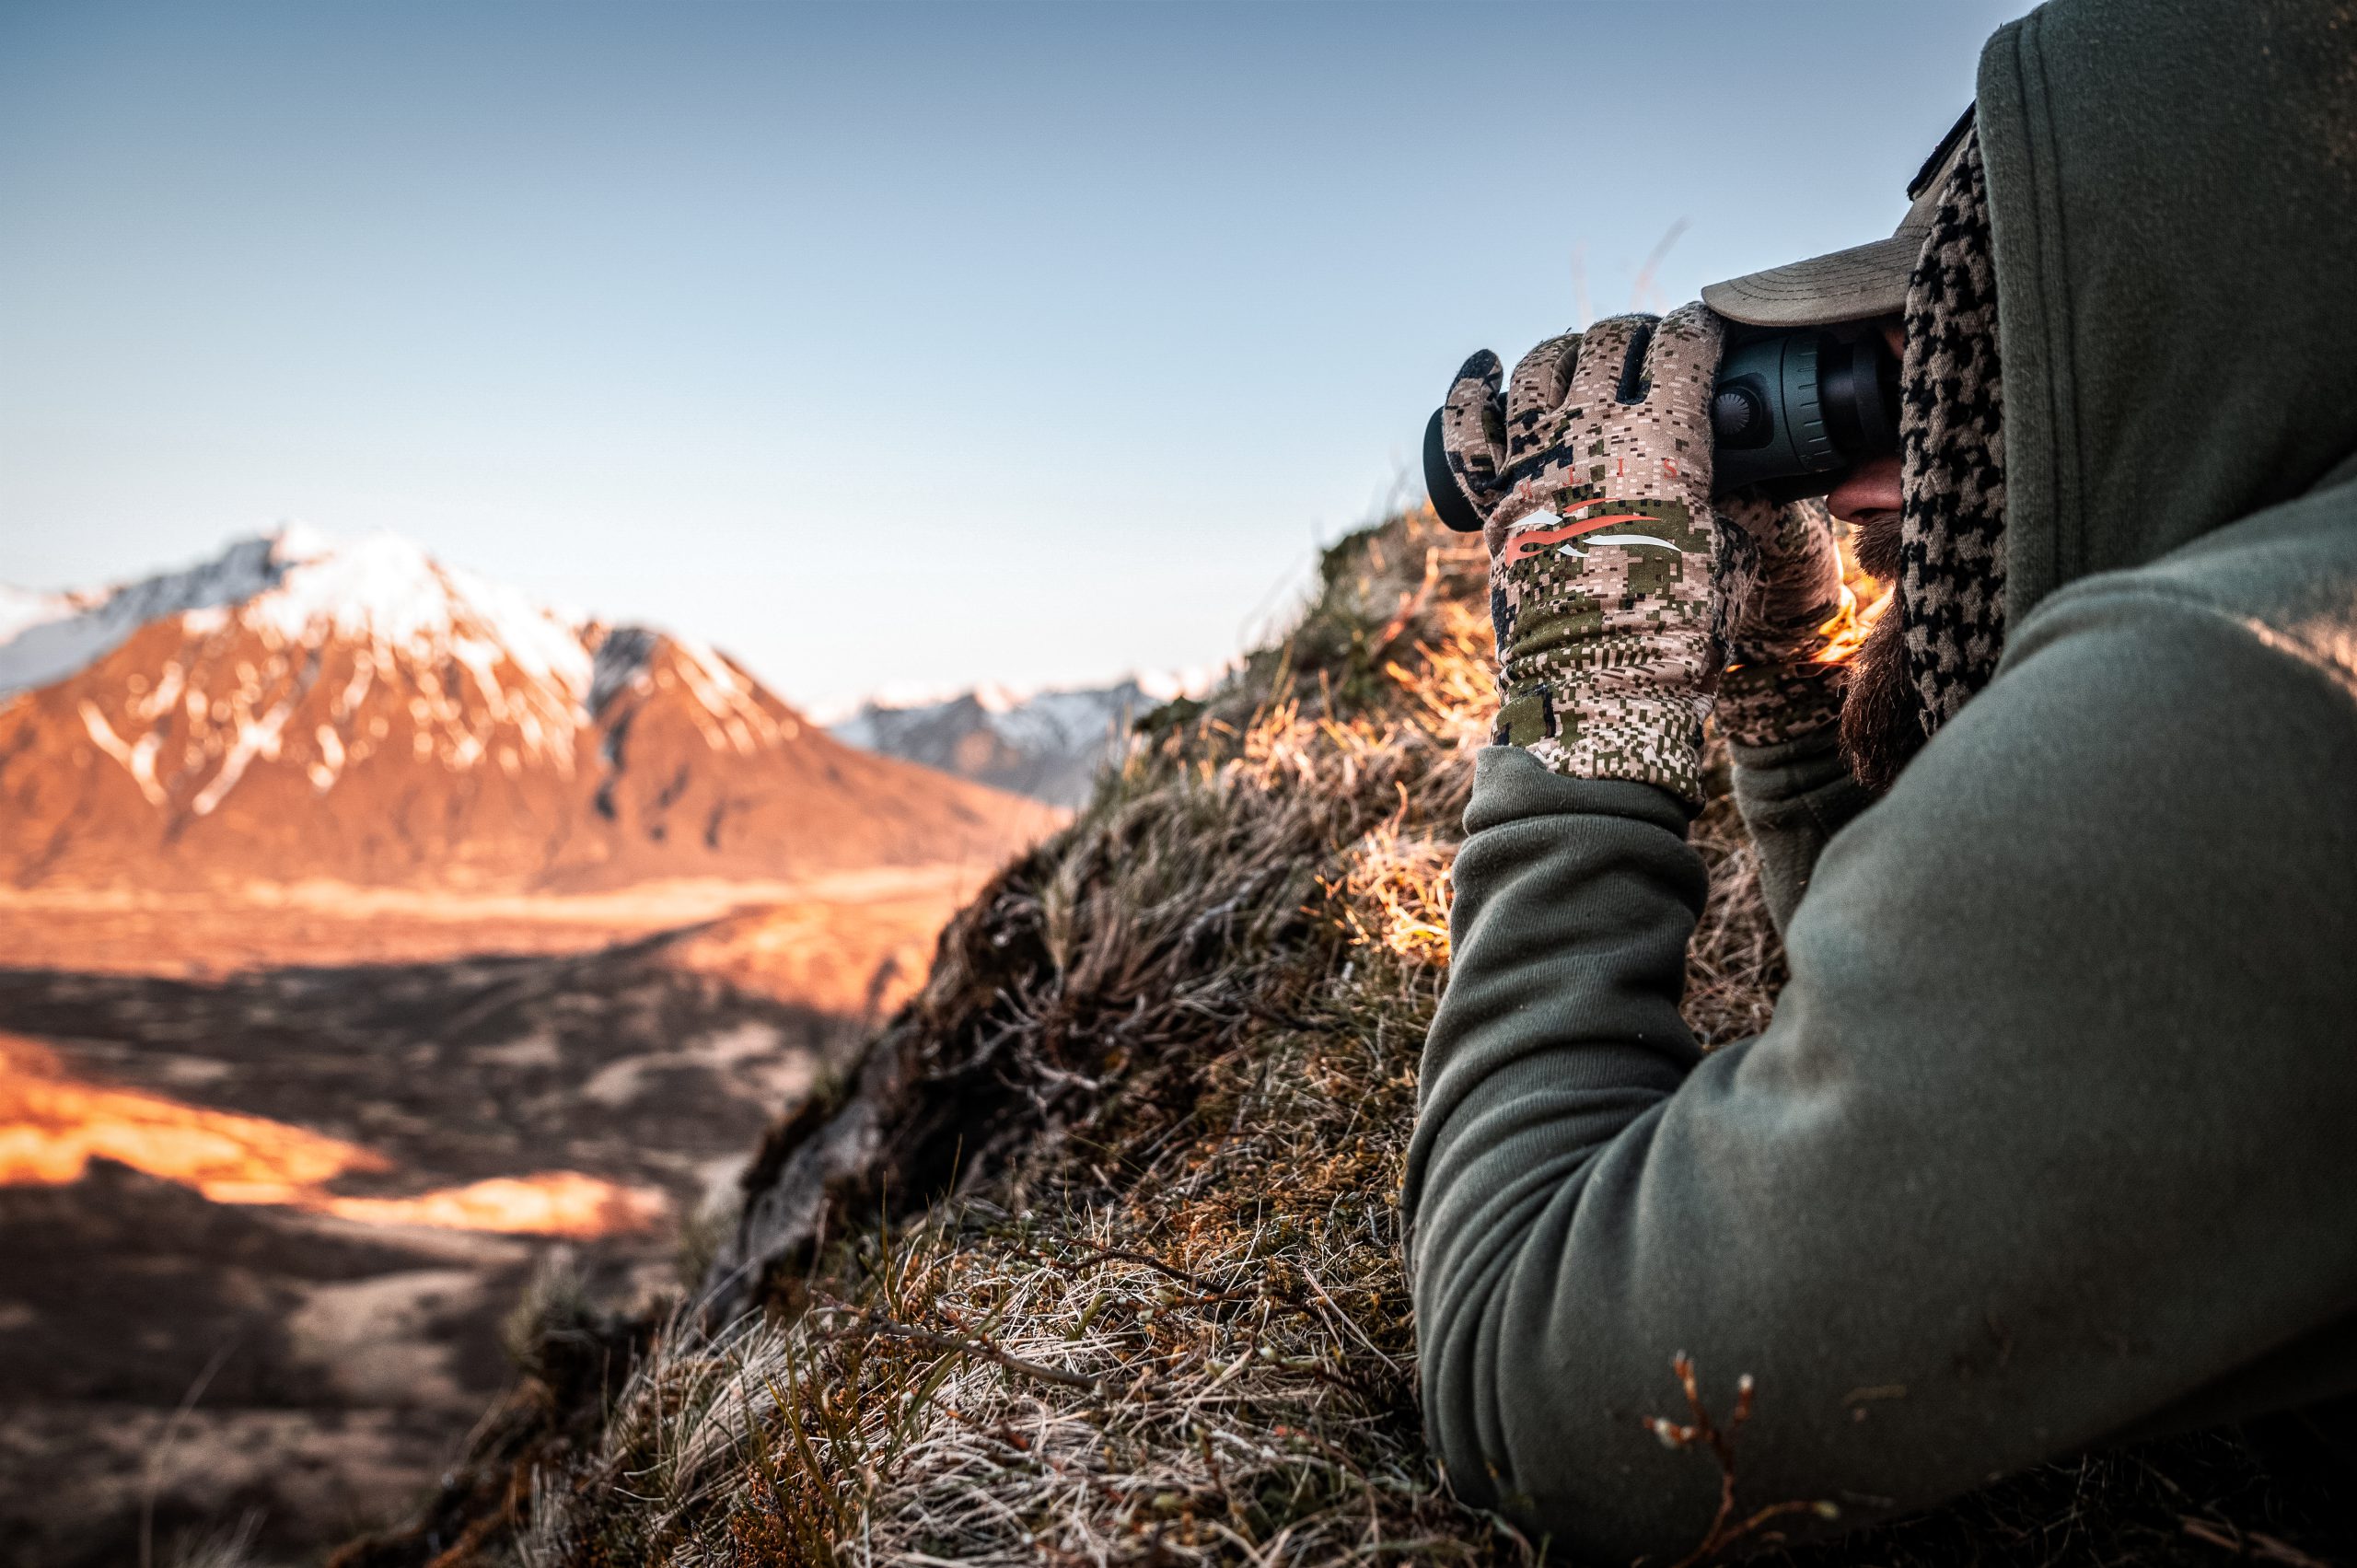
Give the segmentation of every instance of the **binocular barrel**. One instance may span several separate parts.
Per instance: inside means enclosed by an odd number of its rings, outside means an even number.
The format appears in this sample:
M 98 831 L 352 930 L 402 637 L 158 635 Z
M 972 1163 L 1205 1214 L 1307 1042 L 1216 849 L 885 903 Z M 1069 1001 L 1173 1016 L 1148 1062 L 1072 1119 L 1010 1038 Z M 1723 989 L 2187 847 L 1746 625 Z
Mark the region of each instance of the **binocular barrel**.
M 1730 349 L 1723 358 L 1712 405 L 1714 494 L 1759 484 L 1781 501 L 1830 490 L 1842 471 L 1864 458 L 1897 450 L 1897 367 L 1879 335 L 1868 334 L 1845 342 L 1812 330 L 1756 339 Z
M 1713 487 L 1714 495 L 1750 487 L 1780 502 L 1825 494 L 1857 462 L 1898 450 L 1898 365 L 1877 332 L 1843 336 L 1817 328 L 1752 336 L 1731 345 L 1723 355 L 1711 408 L 1713 438 Z M 1457 531 L 1478 531 L 1483 525 L 1446 465 L 1440 412 L 1435 411 L 1424 432 L 1423 466 L 1429 499 L 1443 522 Z

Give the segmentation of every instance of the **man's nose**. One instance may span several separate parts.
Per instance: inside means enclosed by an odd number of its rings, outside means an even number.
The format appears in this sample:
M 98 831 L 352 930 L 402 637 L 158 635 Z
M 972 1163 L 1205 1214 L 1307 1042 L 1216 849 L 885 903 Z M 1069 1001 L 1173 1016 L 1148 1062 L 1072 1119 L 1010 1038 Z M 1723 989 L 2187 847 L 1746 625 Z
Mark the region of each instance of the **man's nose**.
M 1900 485 L 1900 459 L 1897 454 L 1884 454 L 1859 465 L 1827 494 L 1827 505 L 1834 517 L 1857 527 L 1880 516 L 1898 511 L 1902 503 Z

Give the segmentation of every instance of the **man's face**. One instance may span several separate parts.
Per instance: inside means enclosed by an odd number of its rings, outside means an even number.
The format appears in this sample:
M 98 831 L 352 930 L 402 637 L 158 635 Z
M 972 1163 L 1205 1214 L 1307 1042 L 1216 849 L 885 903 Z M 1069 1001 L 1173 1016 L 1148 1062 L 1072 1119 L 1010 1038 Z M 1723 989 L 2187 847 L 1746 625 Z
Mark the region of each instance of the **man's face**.
M 1825 498 L 1833 517 L 1859 527 L 1898 513 L 1900 508 L 1900 457 L 1892 452 L 1857 465 Z M 1894 357 L 1903 359 L 1903 326 L 1895 319 L 1880 324 Z

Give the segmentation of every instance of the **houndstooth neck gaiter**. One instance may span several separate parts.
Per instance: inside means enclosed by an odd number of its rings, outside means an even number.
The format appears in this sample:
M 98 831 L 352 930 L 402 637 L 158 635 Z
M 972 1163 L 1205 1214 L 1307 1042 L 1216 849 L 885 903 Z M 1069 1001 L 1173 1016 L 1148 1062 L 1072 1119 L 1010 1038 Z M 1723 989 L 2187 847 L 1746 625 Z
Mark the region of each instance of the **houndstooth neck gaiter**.
M 1985 178 L 1976 138 L 1968 141 L 1948 180 L 1906 294 L 1900 378 L 1901 507 L 1898 517 L 1871 519 L 1858 529 L 1859 563 L 1897 588 L 1897 598 L 1852 665 L 1840 726 L 1841 746 L 1855 778 L 1872 792 L 1885 791 L 1924 742 L 1990 680 L 2002 652 L 2004 634 L 2004 472 L 1998 324 Z
M 1989 682 L 2002 652 L 2005 629 L 2005 481 L 1997 303 L 1985 175 L 1976 135 L 1968 141 L 1949 180 L 1910 284 L 1905 308 L 1905 350 L 1900 377 L 1901 492 L 1899 603 L 1907 674 L 1918 698 L 1917 719 L 1928 738 Z

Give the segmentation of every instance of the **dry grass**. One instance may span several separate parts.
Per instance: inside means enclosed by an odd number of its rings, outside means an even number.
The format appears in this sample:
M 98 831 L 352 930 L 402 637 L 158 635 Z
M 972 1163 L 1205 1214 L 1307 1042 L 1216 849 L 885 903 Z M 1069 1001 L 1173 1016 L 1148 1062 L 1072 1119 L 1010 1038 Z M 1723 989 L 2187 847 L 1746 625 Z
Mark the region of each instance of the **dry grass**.
M 702 1296 L 731 1320 L 679 1311 L 644 1335 L 626 1384 L 586 1370 L 631 1341 L 552 1279 L 540 1287 L 555 1359 L 493 1420 L 422 1532 L 362 1544 L 345 1563 L 519 1562 L 530 1568 L 860 1563 L 1251 1564 L 1541 1560 L 1544 1547 L 1451 1499 L 1422 1445 L 1396 1206 L 1422 1035 L 1446 973 L 1448 882 L 1471 765 L 1492 701 L 1479 550 L 1411 514 L 1329 552 L 1320 595 L 1285 644 L 1260 652 L 1209 703 L 1166 708 L 1069 829 L 1004 872 L 946 932 L 929 981 L 855 1068 L 773 1132 Z M 2058 1466 L 1956 1510 L 1839 1546 L 1823 1562 L 2072 1562 L 2206 1560 L 2220 1549 L 2177 1525 L 2209 1500 L 2096 1485 Z M 1771 1012 L 1782 963 L 1738 822 L 1723 797 L 1695 825 L 1713 890 L 1689 954 L 1688 1016 L 1707 1042 L 1753 1033 Z M 2132 1495 L 2137 1527 L 2103 1526 L 2105 1498 Z
M 950 1167 L 903 1149 L 874 1188 L 845 1194 L 829 1224 L 851 1228 L 770 1273 L 762 1313 L 717 1336 L 675 1324 L 623 1395 L 597 1453 L 537 1481 L 525 1559 L 536 1568 L 598 1562 L 1303 1562 L 1533 1555 L 1508 1527 L 1453 1502 L 1422 1448 L 1395 1207 L 1422 1035 L 1446 971 L 1448 877 L 1492 688 L 1479 549 L 1411 517 L 1333 552 L 1320 598 L 1288 644 L 1265 651 L 1205 706 L 1168 711 L 1066 833 L 1004 877 L 950 935 L 915 1016 L 933 1036 L 926 1069 L 988 1101 L 960 1119 Z M 1733 815 L 1721 804 L 1699 831 L 1722 887 L 1695 952 L 1695 1023 L 1714 1040 L 1755 1026 L 1778 964 Z
M 196 1532 L 179 1541 L 167 1560 L 170 1568 L 261 1568 L 261 1560 L 255 1555 L 254 1543 L 263 1520 L 259 1514 L 248 1514 L 213 1530 Z

